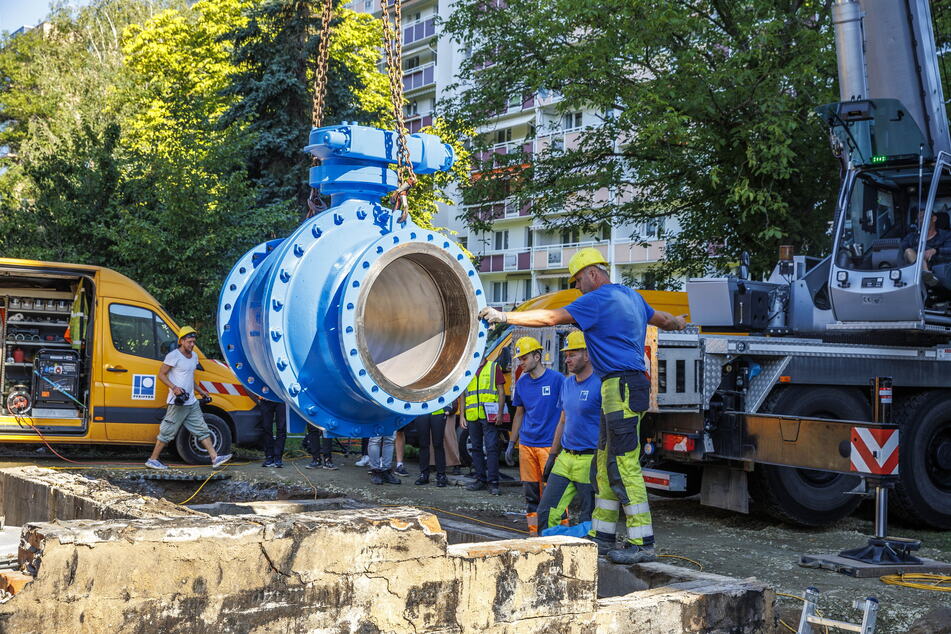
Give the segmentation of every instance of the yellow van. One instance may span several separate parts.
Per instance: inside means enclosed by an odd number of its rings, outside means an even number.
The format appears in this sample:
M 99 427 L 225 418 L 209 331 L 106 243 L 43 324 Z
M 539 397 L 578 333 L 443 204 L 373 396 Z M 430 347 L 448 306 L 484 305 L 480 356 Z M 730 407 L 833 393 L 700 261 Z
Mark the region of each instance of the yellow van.
M 163 358 L 177 343 L 178 326 L 155 299 L 131 279 L 105 267 L 0 258 L 0 341 L 4 342 L 0 375 L 0 442 L 37 443 L 44 439 L 50 443 L 153 445 L 166 407 L 167 389 L 157 378 Z M 232 445 L 257 442 L 260 414 L 255 402 L 226 364 L 206 357 L 197 349 L 200 363 L 195 379 L 213 397 L 211 402 L 202 406 L 217 452 L 229 453 Z M 183 429 L 176 441 L 177 452 L 189 463 L 207 462 L 207 452 Z

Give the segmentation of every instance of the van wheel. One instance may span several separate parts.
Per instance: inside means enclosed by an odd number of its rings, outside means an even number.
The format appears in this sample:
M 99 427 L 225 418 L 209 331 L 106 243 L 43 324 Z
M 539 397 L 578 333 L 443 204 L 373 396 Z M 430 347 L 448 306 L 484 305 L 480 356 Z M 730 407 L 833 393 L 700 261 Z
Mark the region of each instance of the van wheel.
M 181 458 L 188 464 L 210 464 L 208 453 L 195 437 L 183 427 L 176 437 L 176 449 Z M 209 429 L 213 446 L 219 455 L 231 453 L 232 435 L 230 428 L 224 419 L 214 414 L 208 413 L 203 413 L 204 419 Z
M 759 464 L 750 478 L 750 494 L 761 510 L 779 520 L 806 527 L 819 527 L 831 524 L 851 514 L 861 503 L 861 496 L 849 494 L 861 482 L 859 477 L 815 470 Z M 766 409 L 772 413 L 844 420 L 868 420 L 870 416 L 869 404 L 857 389 L 824 387 L 791 387 L 783 390 L 771 397 Z
M 468 467 L 472 465 L 472 461 L 469 449 L 469 434 L 468 430 L 461 427 L 457 428 L 457 444 L 461 466 Z

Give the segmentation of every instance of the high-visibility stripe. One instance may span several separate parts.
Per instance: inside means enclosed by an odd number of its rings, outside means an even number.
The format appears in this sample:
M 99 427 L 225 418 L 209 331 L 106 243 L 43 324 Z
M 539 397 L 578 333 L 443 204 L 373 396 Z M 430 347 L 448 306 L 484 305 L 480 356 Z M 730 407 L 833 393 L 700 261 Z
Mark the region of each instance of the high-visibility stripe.
M 627 537 L 630 539 L 644 538 L 653 536 L 652 524 L 642 526 L 631 526 L 627 527 Z
M 227 393 L 231 395 L 238 395 L 238 392 L 235 385 L 231 384 L 224 384 L 224 387 Z
M 617 511 L 620 507 L 619 501 L 615 500 L 610 500 L 597 497 L 595 499 L 595 507 L 610 511 Z
M 650 511 L 648 503 L 644 502 L 639 504 L 629 505 L 624 506 L 624 511 L 627 516 L 631 516 L 643 513 L 647 513 Z
M 467 394 L 497 394 L 496 390 L 492 389 L 481 389 L 477 390 L 467 390 Z
M 594 518 L 592 518 L 592 529 L 598 532 L 610 534 L 614 534 L 616 530 L 616 522 L 611 522 Z

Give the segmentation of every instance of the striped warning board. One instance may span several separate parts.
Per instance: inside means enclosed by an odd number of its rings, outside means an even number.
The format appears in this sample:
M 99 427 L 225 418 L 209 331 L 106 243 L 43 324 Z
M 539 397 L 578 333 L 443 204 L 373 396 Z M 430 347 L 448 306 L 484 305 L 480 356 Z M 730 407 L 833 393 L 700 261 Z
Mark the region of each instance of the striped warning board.
M 248 393 L 243 386 L 239 384 L 224 383 L 201 380 L 200 384 L 203 389 L 210 394 L 223 394 L 239 396 L 248 396 Z
M 851 431 L 851 471 L 876 475 L 899 475 L 899 431 L 895 429 L 874 429 L 862 427 L 853 427 Z

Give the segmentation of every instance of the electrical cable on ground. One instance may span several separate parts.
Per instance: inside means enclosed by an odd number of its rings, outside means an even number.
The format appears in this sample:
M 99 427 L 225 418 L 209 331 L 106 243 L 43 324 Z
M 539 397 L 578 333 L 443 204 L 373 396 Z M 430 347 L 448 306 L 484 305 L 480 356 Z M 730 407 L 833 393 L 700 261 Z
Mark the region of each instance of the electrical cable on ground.
M 217 470 L 213 470 L 212 472 L 205 480 L 195 491 L 194 493 L 185 500 L 177 504 L 184 505 L 193 499 L 212 478 L 214 476 L 218 473 L 225 470 L 227 467 L 227 465 L 221 469 Z
M 951 576 L 945 575 L 925 573 L 904 573 L 895 575 L 885 575 L 880 577 L 880 581 L 886 584 L 899 586 L 917 589 L 930 590 L 941 592 L 951 592 L 951 585 L 942 586 L 941 584 L 951 584 Z M 932 583 L 923 583 L 927 581 Z

